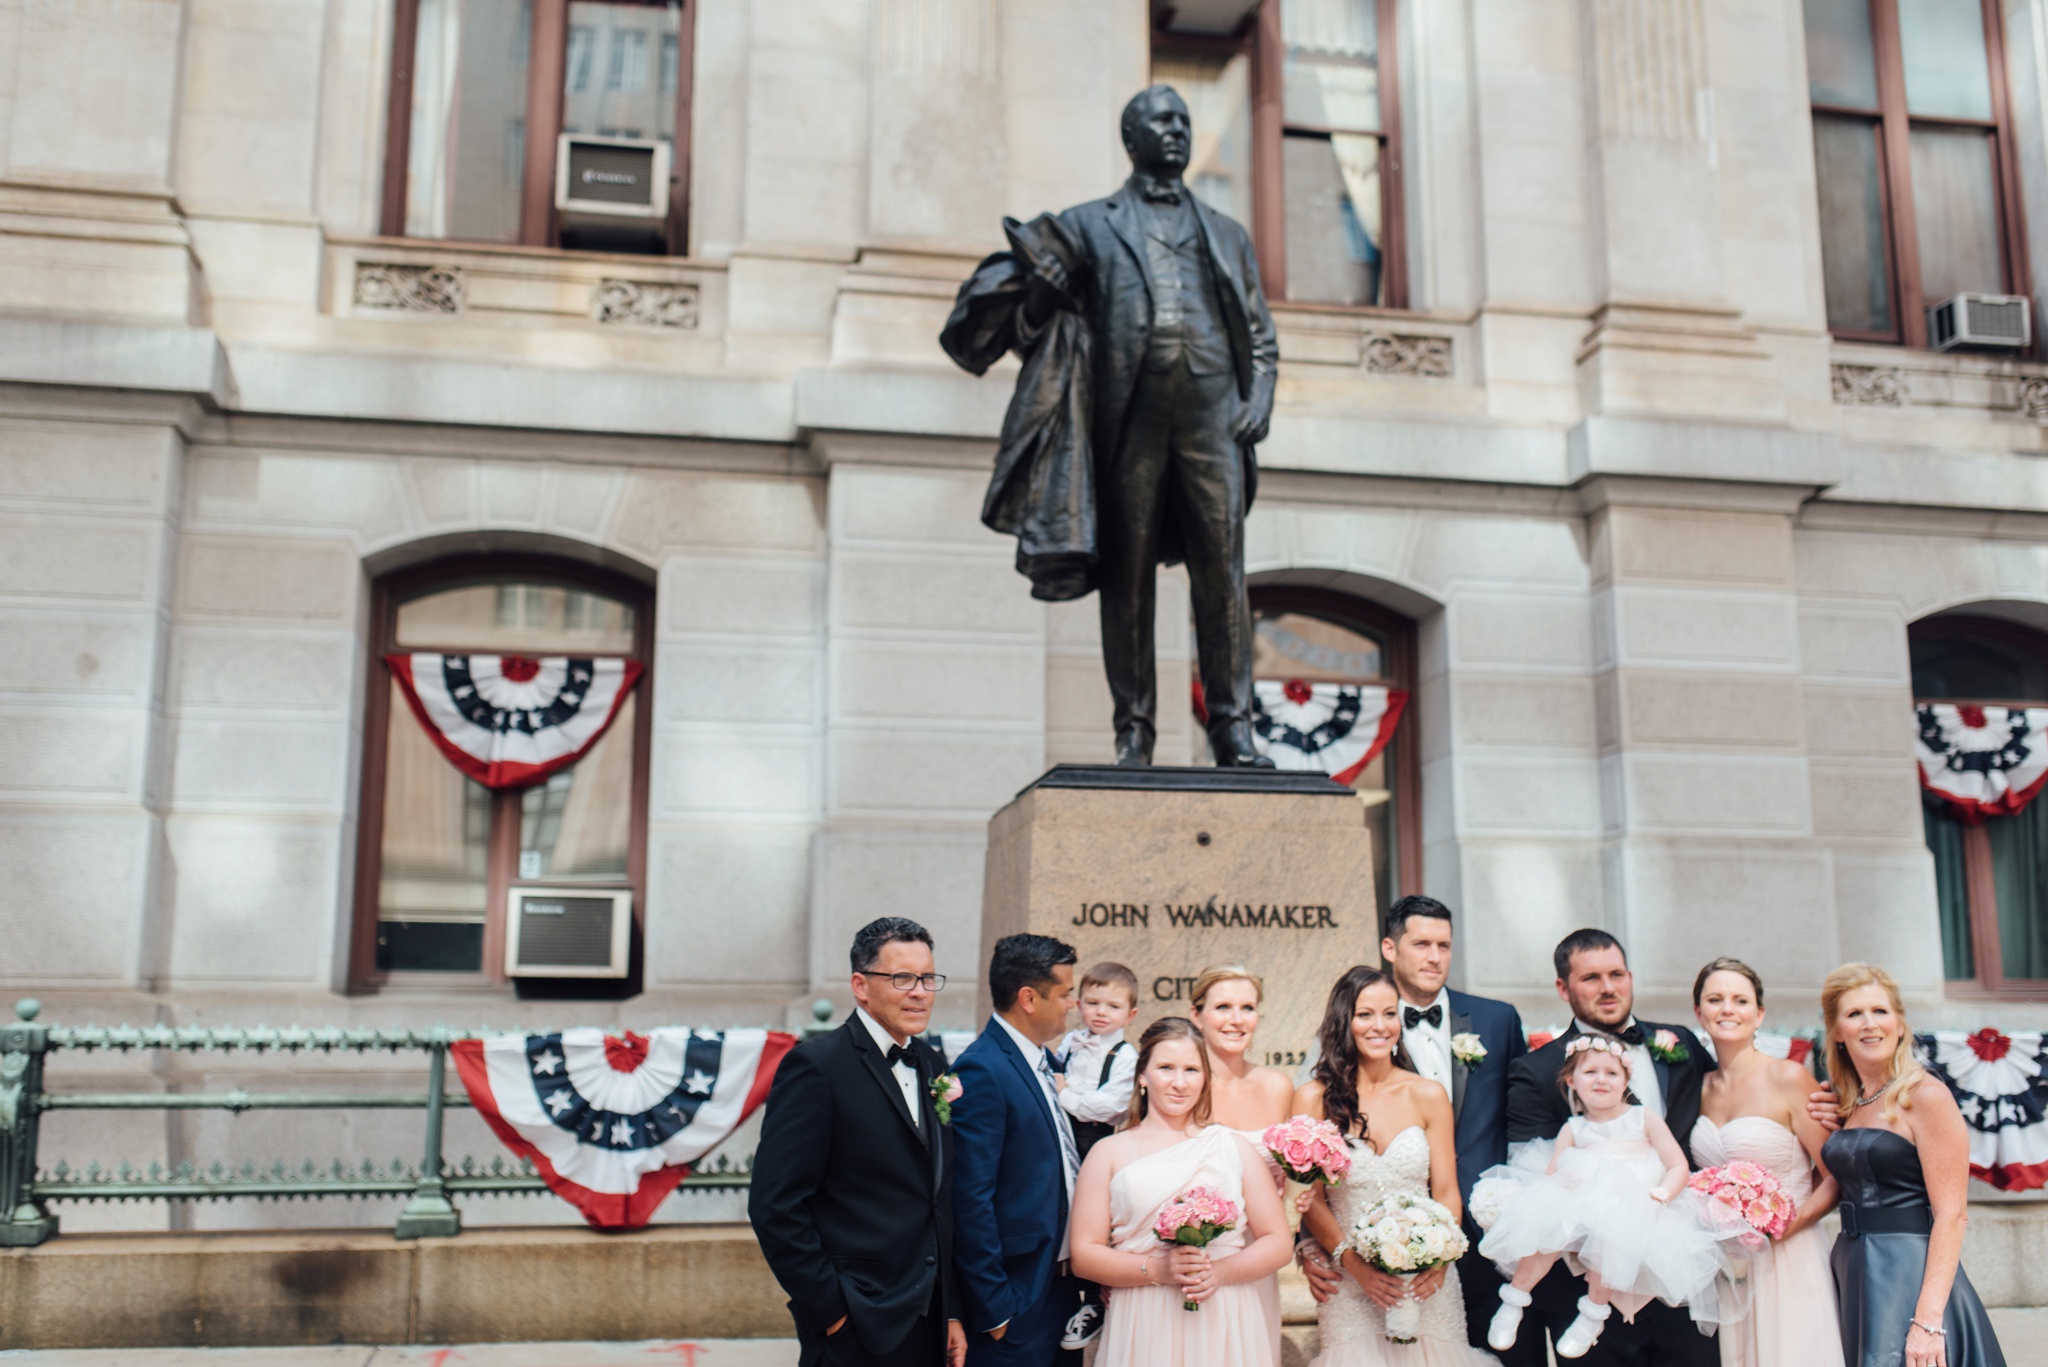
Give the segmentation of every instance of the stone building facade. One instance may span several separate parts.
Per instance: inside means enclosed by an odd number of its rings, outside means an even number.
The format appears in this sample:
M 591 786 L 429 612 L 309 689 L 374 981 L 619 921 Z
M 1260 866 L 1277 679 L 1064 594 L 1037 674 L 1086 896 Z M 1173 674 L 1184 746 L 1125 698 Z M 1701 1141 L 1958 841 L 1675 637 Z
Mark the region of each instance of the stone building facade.
M 0 980 L 82 1018 L 800 1020 L 819 991 L 842 991 L 849 931 L 884 912 L 930 924 L 943 972 L 976 975 L 986 821 L 1049 764 L 1109 757 L 1093 603 L 1039 604 L 977 514 L 1013 371 L 965 376 L 936 345 L 955 287 L 1016 217 L 1104 195 L 1126 175 L 1117 111 L 1156 74 L 1187 87 L 1198 125 L 1198 188 L 1253 222 L 1280 335 L 1280 398 L 1248 540 L 1262 622 L 1341 627 L 1410 705 L 1371 791 L 1389 890 L 1429 890 L 1462 913 L 1458 978 L 1553 1020 L 1548 947 L 1583 923 L 1627 940 L 1646 1000 L 1674 1011 L 1704 959 L 1729 952 L 1756 962 L 1799 1024 L 1837 961 L 1889 964 L 1930 1021 L 2039 1023 L 2048 989 L 2028 947 L 2048 926 L 2021 854 L 1989 873 L 1931 842 L 1913 758 L 1914 649 L 1988 651 L 2023 678 L 2048 609 L 2048 369 L 2034 351 L 1929 351 L 1919 310 L 1958 288 L 2033 296 L 2026 259 L 2048 257 L 2048 0 L 1991 0 L 1976 31 L 1857 35 L 1856 0 L 1270 0 L 1150 12 L 1144 0 L 705 0 L 644 6 L 501 0 L 0 0 L 0 886 Z M 583 630 L 648 667 L 609 753 L 604 811 L 470 794 L 411 762 L 381 655 L 407 645 L 568 651 Z M 565 873 L 538 846 L 584 819 L 587 875 L 635 893 L 635 996 L 567 1005 L 495 973 L 505 887 Z M 665 144 L 676 178 L 654 227 L 554 213 L 554 131 Z M 1161 608 L 1166 678 L 1188 675 L 1185 589 Z M 1937 76 L 1989 103 L 1923 123 L 1915 102 Z M 1824 85 L 1868 48 L 1874 113 Z M 1200 760 L 1201 729 L 1176 719 L 1160 759 Z M 1977 137 L 1981 166 L 1943 161 L 1942 131 Z M 598 107 L 600 87 L 656 110 L 639 124 Z M 436 888 L 400 890 L 410 840 Z M 946 993 L 942 1023 L 968 1026 L 971 993 Z M 1923 80 L 1917 51 L 1965 55 Z M 436 638 L 433 604 L 469 625 Z

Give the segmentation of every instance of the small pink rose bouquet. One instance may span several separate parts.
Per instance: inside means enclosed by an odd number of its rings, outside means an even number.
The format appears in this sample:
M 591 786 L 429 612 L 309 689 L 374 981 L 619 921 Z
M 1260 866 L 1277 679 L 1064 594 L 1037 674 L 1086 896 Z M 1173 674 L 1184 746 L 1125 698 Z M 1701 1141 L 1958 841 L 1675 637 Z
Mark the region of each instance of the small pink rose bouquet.
M 1297 1115 L 1264 1131 L 1261 1142 L 1290 1178 L 1304 1184 L 1320 1181 L 1329 1186 L 1340 1185 L 1351 1165 L 1351 1155 L 1342 1133 L 1329 1121 Z
M 1769 1169 L 1753 1162 L 1739 1160 L 1701 1171 L 1690 1177 L 1688 1187 L 1707 1199 L 1715 1224 L 1736 1229 L 1738 1238 L 1748 1248 L 1761 1248 L 1766 1240 L 1781 1238 L 1796 1214 L 1795 1204 Z
M 1211 1187 L 1196 1186 L 1176 1197 L 1162 1208 L 1154 1223 L 1154 1231 L 1163 1242 L 1202 1248 L 1221 1235 L 1237 1227 L 1242 1214 L 1235 1203 Z M 1187 1311 L 1200 1310 L 1199 1302 L 1184 1299 L 1183 1308 Z

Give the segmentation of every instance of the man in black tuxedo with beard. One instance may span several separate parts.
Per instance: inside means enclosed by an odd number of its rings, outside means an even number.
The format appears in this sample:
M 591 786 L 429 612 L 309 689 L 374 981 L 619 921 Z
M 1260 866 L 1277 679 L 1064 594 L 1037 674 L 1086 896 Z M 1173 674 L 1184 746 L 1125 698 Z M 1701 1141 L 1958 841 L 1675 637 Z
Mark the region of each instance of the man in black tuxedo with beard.
M 1637 1020 L 1633 1012 L 1633 983 L 1623 947 L 1611 934 L 1584 928 L 1564 938 L 1553 953 L 1559 995 L 1573 1012 L 1573 1024 L 1559 1037 L 1512 1064 L 1506 1092 L 1509 1143 L 1556 1138 L 1572 1112 L 1557 1082 L 1569 1040 L 1584 1032 L 1617 1036 L 1628 1048 L 1632 1094 L 1639 1103 L 1662 1116 L 1690 1160 L 1690 1139 L 1700 1113 L 1702 1080 L 1716 1061 L 1687 1026 Z M 1590 1367 L 1718 1367 L 1719 1353 L 1715 1339 L 1698 1331 L 1686 1310 L 1651 1301 L 1631 1323 L 1612 1316 L 1594 1347 L 1581 1360 Z M 1511 1367 L 1545 1367 L 1545 1332 L 1554 1340 L 1575 1320 L 1583 1285 L 1561 1262 L 1535 1289 L 1514 1348 L 1499 1355 Z
M 851 945 L 852 991 L 859 1008 L 842 1027 L 805 1041 L 783 1059 L 767 1100 L 749 1195 L 749 1217 L 771 1270 L 787 1293 L 800 1345 L 799 1367 L 962 1367 L 967 1347 L 953 1267 L 951 1134 L 936 1110 L 932 1083 L 946 1074 L 945 1058 L 919 1037 L 928 1027 L 933 998 L 946 982 L 936 971 L 930 934 L 914 921 L 889 916 L 861 928 Z

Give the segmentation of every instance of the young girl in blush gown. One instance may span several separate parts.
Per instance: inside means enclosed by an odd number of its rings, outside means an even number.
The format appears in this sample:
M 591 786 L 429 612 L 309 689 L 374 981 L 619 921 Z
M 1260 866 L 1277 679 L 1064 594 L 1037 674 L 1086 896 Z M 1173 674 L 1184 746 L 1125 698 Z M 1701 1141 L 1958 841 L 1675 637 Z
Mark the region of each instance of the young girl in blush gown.
M 1292 1254 L 1281 1194 L 1265 1176 L 1259 1151 L 1225 1126 L 1210 1124 L 1211 1074 L 1199 1033 L 1187 1019 L 1168 1018 L 1153 1022 L 1140 1039 L 1131 1121 L 1124 1130 L 1095 1144 L 1082 1164 L 1074 1192 L 1072 1258 L 1076 1275 L 1111 1289 L 1094 1367 L 1277 1367 L 1278 1358 L 1255 1285 L 1273 1276 Z M 1212 1189 L 1238 1205 L 1239 1224 L 1203 1249 L 1162 1243 L 1153 1226 L 1162 1208 L 1198 1185 Z
M 1294 1088 L 1291 1079 L 1279 1070 L 1255 1063 L 1252 1051 L 1263 993 L 1263 982 L 1240 964 L 1206 967 L 1192 985 L 1190 1017 L 1200 1031 L 1212 1073 L 1212 1117 L 1214 1122 L 1238 1132 L 1264 1158 L 1277 1192 L 1284 1191 L 1285 1176 L 1263 1146 L 1264 1130 L 1291 1117 Z M 1257 1288 L 1276 1360 L 1280 1351 L 1282 1317 L 1277 1276 Z
M 1584 1271 L 1588 1291 L 1578 1302 L 1578 1316 L 1554 1344 L 1558 1358 L 1580 1358 L 1597 1342 L 1614 1305 L 1629 1319 L 1653 1298 L 1690 1307 L 1694 1320 L 1710 1328 L 1724 1317 L 1717 1282 L 1727 1265 L 1720 1245 L 1701 1217 L 1698 1196 L 1687 1189 L 1689 1170 L 1684 1154 L 1662 1118 L 1632 1101 L 1625 1044 L 1606 1035 L 1586 1034 L 1571 1039 L 1558 1082 L 1573 1100 L 1574 1115 L 1558 1136 L 1544 1175 L 1535 1177 L 1514 1163 L 1485 1173 L 1497 1185 L 1472 1193 L 1475 1213 L 1494 1203 L 1498 1209 L 1479 1251 L 1511 1274 L 1487 1337 L 1497 1352 L 1511 1349 L 1532 1289 L 1564 1255 Z
M 1794 1218 L 1784 1234 L 1749 1259 L 1750 1313 L 1721 1327 L 1717 1339 L 1722 1367 L 1776 1367 L 1780 1364 L 1831 1365 L 1843 1359 L 1834 1288 L 1828 1261 L 1830 1240 L 1820 1221 L 1836 1204 L 1838 1187 L 1832 1175 L 1814 1179 L 1827 1133 L 1806 1111 L 1813 1076 L 1797 1063 L 1764 1055 L 1754 1047 L 1754 1037 L 1764 1017 L 1764 989 L 1757 972 L 1738 960 L 1719 957 L 1698 974 L 1693 992 L 1696 1015 L 1715 1050 L 1719 1068 L 1705 1076 L 1700 1117 L 1692 1133 L 1692 1157 L 1703 1169 L 1748 1160 L 1771 1171 L 1795 1206 Z

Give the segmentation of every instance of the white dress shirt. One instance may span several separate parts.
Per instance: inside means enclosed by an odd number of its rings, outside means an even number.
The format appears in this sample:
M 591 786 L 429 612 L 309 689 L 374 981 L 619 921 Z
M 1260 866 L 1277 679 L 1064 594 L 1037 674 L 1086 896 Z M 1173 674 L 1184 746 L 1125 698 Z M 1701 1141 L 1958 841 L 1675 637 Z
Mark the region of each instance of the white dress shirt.
M 907 1061 L 899 1061 L 888 1066 L 899 1087 L 914 1127 L 921 1129 L 921 1099 L 918 1095 L 918 1076 L 916 1068 Z M 862 1009 L 857 1008 L 855 1013 L 885 1057 L 890 1049 L 897 1047 L 897 1042 L 890 1033 Z
M 1022 1054 L 1027 1066 L 1038 1081 L 1057 1133 L 1065 1136 L 1060 1145 L 1068 1218 L 1062 1222 L 1062 1233 L 1057 1258 L 1062 1261 L 1068 1259 L 1070 1247 L 1070 1216 L 1077 1169 L 1068 1156 L 1075 1151 L 1068 1119 L 1059 1104 L 1057 1091 L 1041 1064 L 1046 1058 L 1046 1047 L 1029 1039 L 999 1014 L 993 1019 L 1010 1037 Z
M 1452 1093 L 1453 1075 L 1453 1059 L 1450 1046 L 1451 1024 L 1451 1010 L 1447 990 L 1441 988 L 1431 1004 L 1441 1010 L 1441 1020 L 1435 1027 L 1423 1020 L 1411 1027 L 1405 1024 L 1407 1010 L 1414 1009 L 1405 999 L 1400 1003 L 1403 1014 L 1403 1041 L 1419 1074 L 1440 1084 L 1448 1095 Z M 1418 1009 L 1428 1010 L 1428 1005 Z
M 1662 1118 L 1666 1112 L 1654 1060 L 1646 1044 L 1638 1045 L 1624 1045 L 1630 1071 L 1630 1087 L 1638 1101 L 1648 1110 Z M 1612 1035 L 1614 1031 L 1575 1018 L 1575 1023 L 1582 1034 Z M 1635 1018 L 1631 1015 L 1621 1028 L 1637 1025 Z

